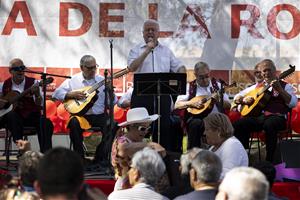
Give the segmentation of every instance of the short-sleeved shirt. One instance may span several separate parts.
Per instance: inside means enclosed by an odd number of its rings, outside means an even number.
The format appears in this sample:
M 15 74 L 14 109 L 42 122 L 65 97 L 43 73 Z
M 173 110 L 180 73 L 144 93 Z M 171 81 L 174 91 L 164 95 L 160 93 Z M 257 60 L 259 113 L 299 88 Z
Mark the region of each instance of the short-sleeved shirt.
M 178 69 L 182 66 L 183 66 L 182 62 L 174 56 L 173 52 L 167 47 L 159 43 L 158 44 L 153 50 L 152 53 L 149 53 L 140 67 L 136 70 L 136 73 L 142 73 L 161 72 L 177 72 Z M 147 46 L 145 42 L 139 44 L 132 49 L 130 50 L 127 63 L 129 67 L 131 65 L 130 64 L 144 52 Z

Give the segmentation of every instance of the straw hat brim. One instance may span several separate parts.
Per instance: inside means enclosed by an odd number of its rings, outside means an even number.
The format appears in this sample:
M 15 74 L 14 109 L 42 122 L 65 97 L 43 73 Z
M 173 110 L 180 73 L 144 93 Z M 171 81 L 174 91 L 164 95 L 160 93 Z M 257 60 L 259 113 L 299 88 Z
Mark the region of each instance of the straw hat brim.
M 157 114 L 153 114 L 155 115 L 150 115 L 150 116 L 144 119 L 140 120 L 126 121 L 119 124 L 117 125 L 120 126 L 126 126 L 131 124 L 142 123 L 152 122 L 158 119 L 159 115 Z

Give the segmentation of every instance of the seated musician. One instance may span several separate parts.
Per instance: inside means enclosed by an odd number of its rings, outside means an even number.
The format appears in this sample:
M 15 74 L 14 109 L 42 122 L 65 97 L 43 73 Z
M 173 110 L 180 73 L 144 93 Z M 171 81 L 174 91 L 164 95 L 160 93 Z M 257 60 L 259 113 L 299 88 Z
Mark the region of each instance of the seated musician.
M 259 87 L 262 86 L 264 79 L 261 72 L 258 67 L 258 65 L 257 64 L 254 68 L 254 74 L 255 84 L 252 85 L 239 92 L 240 93 L 236 94 L 233 100 L 233 105 L 232 110 L 236 111 L 240 111 L 241 107 L 241 105 L 250 105 L 253 103 L 254 99 L 246 96 L 250 91 L 254 90 L 254 89 Z
M 20 98 L 13 110 L 4 115 L 4 122 L 7 128 L 11 132 L 14 143 L 22 139 L 24 126 L 28 126 L 35 127 L 37 132 L 40 149 L 43 153 L 52 147 L 52 142 L 53 126 L 50 120 L 46 119 L 46 130 L 42 133 L 41 129 L 43 122 L 41 119 L 41 112 L 43 101 L 42 92 L 39 86 L 38 81 L 32 78 L 25 76 L 24 71 L 25 67 L 23 62 L 20 58 L 16 58 L 11 60 L 9 64 L 9 70 L 11 77 L 4 81 L 3 85 L 0 88 L 2 99 L 6 99 L 3 101 L 11 102 L 14 97 L 25 94 L 22 98 Z M 6 109 L 6 107 L 2 102 L 2 109 Z
M 263 95 L 270 95 L 270 100 L 266 104 L 262 112 L 259 116 L 248 116 L 244 117 L 237 121 L 233 124 L 235 131 L 234 135 L 240 140 L 243 145 L 245 149 L 249 148 L 249 143 L 250 133 L 253 132 L 264 130 L 266 138 L 266 160 L 272 162 L 277 143 L 277 135 L 278 131 L 286 129 L 286 116 L 289 110 L 294 107 L 297 103 L 297 98 L 294 93 L 294 88 L 289 84 L 283 81 L 278 79 L 276 75 L 276 69 L 275 65 L 272 60 L 266 59 L 257 64 L 258 68 L 261 72 L 264 79 L 264 85 L 268 85 L 271 87 Z M 255 100 L 249 100 L 253 102 Z
M 55 91 L 53 95 L 53 98 L 63 101 L 74 99 L 75 100 L 84 100 L 88 95 L 81 89 L 85 87 L 94 85 L 94 84 L 104 80 L 104 77 L 100 75 L 96 75 L 97 66 L 96 59 L 90 55 L 86 55 L 81 58 L 80 62 L 80 66 L 81 72 L 76 74 L 70 79 L 65 80 Z M 83 138 L 82 131 L 88 127 L 98 127 L 102 128 L 103 133 L 107 120 L 104 112 L 105 106 L 105 94 L 104 89 L 106 87 L 102 86 L 98 88 L 97 99 L 82 117 L 72 117 L 68 123 L 68 127 L 70 130 L 70 139 L 73 144 L 73 148 L 84 160 Z M 116 96 L 114 101 L 116 102 Z
M 179 95 L 175 104 L 175 109 L 185 109 L 190 107 L 198 109 L 202 109 L 205 103 L 209 103 L 208 99 L 209 98 L 203 98 L 202 100 L 194 102 L 190 100 L 197 96 L 211 96 L 221 89 L 221 84 L 214 79 L 215 78 L 210 79 L 210 71 L 209 67 L 206 63 L 202 62 L 197 62 L 194 68 L 194 74 L 196 79 L 190 83 L 187 87 L 186 95 Z M 185 116 L 187 128 L 188 138 L 188 149 L 195 147 L 201 147 L 201 136 L 203 136 L 204 128 L 204 124 L 202 119 L 210 112 L 218 112 L 224 109 L 230 109 L 230 104 L 228 96 L 224 93 L 223 100 L 223 105 L 218 105 L 220 104 L 218 100 L 218 95 L 212 99 L 212 105 L 208 106 L 208 109 L 204 110 L 204 112 L 198 115 L 188 114 L 190 113 L 185 112 Z

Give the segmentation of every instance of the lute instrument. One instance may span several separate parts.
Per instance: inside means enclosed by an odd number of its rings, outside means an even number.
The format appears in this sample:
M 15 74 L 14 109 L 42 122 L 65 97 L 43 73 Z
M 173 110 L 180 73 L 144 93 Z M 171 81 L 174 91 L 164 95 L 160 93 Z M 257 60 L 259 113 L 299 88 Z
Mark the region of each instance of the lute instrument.
M 64 102 L 64 106 L 67 111 L 72 115 L 84 115 L 93 105 L 96 101 L 98 97 L 97 93 L 98 93 L 97 89 L 105 84 L 105 80 L 103 80 L 101 81 L 96 83 L 91 86 L 84 87 L 80 89 L 74 90 L 72 91 L 80 91 L 84 93 L 86 97 L 83 99 L 69 99 L 65 101 Z M 129 73 L 128 67 L 124 69 L 119 71 L 113 74 L 113 78 L 118 78 L 128 73 Z M 108 80 L 110 79 L 109 77 Z
M 251 91 L 244 96 L 247 97 L 252 97 L 254 100 L 252 104 L 250 105 L 242 105 L 241 110 L 241 115 L 245 117 L 246 116 L 259 116 L 264 108 L 267 104 L 271 96 L 269 92 L 267 92 L 268 90 L 271 86 L 270 84 L 266 84 Z M 281 73 L 278 78 L 279 80 L 287 77 L 295 71 L 295 66 L 289 65 L 290 68 L 287 70 Z

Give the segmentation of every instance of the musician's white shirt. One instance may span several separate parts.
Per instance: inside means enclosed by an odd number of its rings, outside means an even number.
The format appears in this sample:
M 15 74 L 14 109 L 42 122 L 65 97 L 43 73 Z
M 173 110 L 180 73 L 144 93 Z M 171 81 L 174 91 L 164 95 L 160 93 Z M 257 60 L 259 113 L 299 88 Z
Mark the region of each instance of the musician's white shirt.
M 202 87 L 197 84 L 196 96 L 202 96 L 206 95 L 210 96 L 212 93 L 210 88 L 212 88 L 213 87 L 211 81 L 210 82 L 208 87 Z M 189 88 L 190 88 L 189 84 L 187 84 L 186 95 L 179 95 L 177 98 L 176 102 L 181 101 L 188 101 L 189 93 Z M 224 92 L 223 100 L 229 102 L 229 98 L 227 94 L 225 93 Z M 218 112 L 218 110 L 216 105 L 215 103 L 212 112 Z M 219 88 L 221 88 L 221 85 L 218 81 L 217 83 Z
M 52 96 L 54 98 L 62 101 L 64 100 L 67 93 L 74 90 L 81 89 L 84 87 L 93 85 L 94 84 L 103 80 L 104 80 L 104 77 L 99 75 L 95 75 L 95 78 L 90 80 L 85 80 L 83 76 L 82 72 L 81 72 L 74 75 L 73 75 L 71 79 L 66 79 L 54 92 Z M 104 103 L 105 97 L 104 91 L 103 91 L 106 87 L 102 86 L 98 88 L 98 98 L 94 105 L 90 108 L 86 114 L 86 115 L 95 114 L 100 114 L 104 113 L 104 109 L 105 107 Z M 115 104 L 117 100 L 116 96 L 115 95 L 114 104 Z

